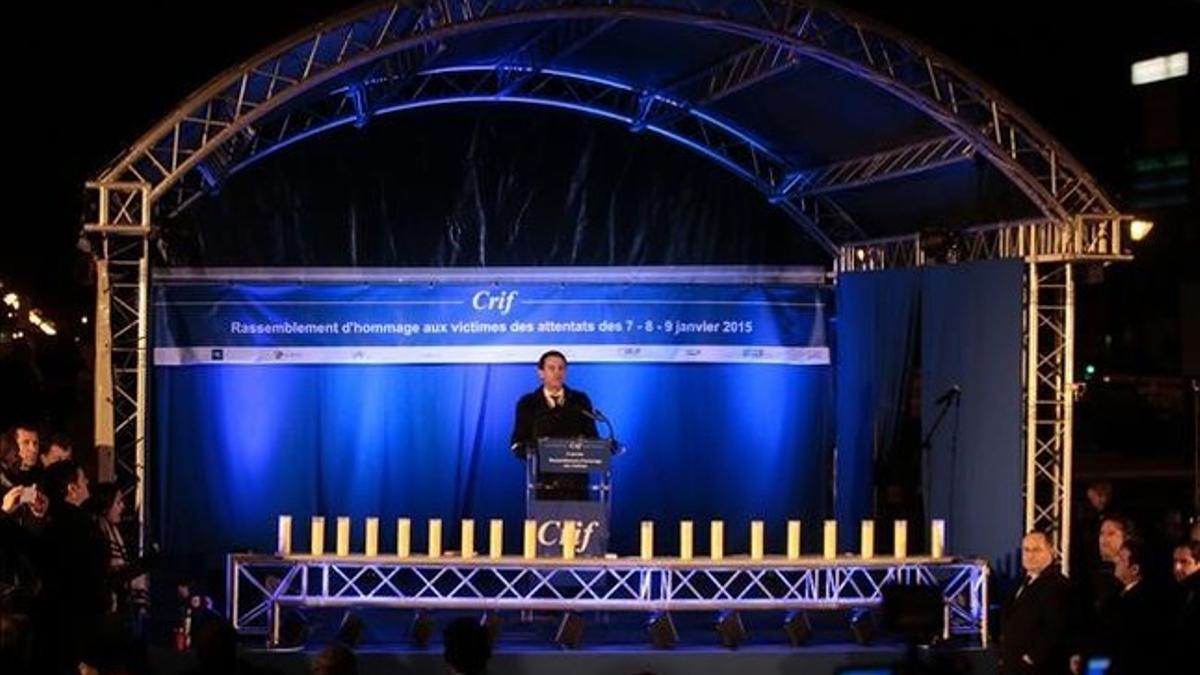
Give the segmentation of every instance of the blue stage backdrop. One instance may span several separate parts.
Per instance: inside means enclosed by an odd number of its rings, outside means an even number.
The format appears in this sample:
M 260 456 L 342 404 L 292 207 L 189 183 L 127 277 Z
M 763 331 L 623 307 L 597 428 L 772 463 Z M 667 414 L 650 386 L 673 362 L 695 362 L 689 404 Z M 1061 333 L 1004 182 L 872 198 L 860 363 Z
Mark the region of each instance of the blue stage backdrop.
M 383 517 L 381 549 L 394 546 L 394 517 L 415 518 L 414 546 L 423 547 L 425 518 L 504 518 L 508 551 L 519 551 L 519 521 L 524 517 L 523 465 L 508 452 L 515 401 L 538 386 L 534 361 L 545 348 L 562 348 L 571 360 L 568 384 L 586 391 L 615 424 L 618 437 L 630 450 L 615 460 L 612 550 L 632 554 L 642 518 L 660 522 L 659 546 L 674 547 L 678 519 L 696 519 L 699 550 L 707 550 L 707 519 L 726 519 L 728 551 L 746 550 L 750 519 L 768 521 L 768 545 L 783 550 L 785 519 L 820 520 L 827 487 L 824 469 L 833 439 L 832 376 L 825 336 L 826 288 L 810 273 L 808 283 L 587 282 L 539 270 L 534 281 L 447 280 L 407 276 L 405 281 L 292 283 L 275 280 L 159 278 L 155 293 L 155 469 L 161 541 L 170 554 L 213 556 L 233 550 L 272 550 L 277 513 L 297 516 L 296 547 L 308 546 L 307 516 L 353 516 L 356 548 L 361 546 L 363 517 Z M 448 526 L 446 546 L 457 546 L 457 527 Z

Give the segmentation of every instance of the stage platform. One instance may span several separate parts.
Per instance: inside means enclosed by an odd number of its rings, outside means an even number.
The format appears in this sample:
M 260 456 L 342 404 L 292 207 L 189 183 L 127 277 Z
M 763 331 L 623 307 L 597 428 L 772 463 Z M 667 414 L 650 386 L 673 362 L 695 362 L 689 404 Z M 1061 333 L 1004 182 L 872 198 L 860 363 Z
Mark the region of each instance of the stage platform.
M 531 559 L 512 557 L 268 555 L 236 554 L 227 558 L 227 615 L 241 635 L 264 635 L 271 645 L 279 645 L 287 613 L 318 610 L 480 612 L 597 612 L 603 615 L 645 615 L 651 613 L 704 616 L 723 611 L 736 611 L 748 616 L 787 612 L 865 611 L 878 607 L 888 584 L 909 584 L 933 587 L 943 599 L 942 639 L 965 638 L 987 647 L 988 566 L 984 561 L 964 558 L 833 558 L 766 556 L 759 559 L 737 556 L 720 560 L 663 558 Z

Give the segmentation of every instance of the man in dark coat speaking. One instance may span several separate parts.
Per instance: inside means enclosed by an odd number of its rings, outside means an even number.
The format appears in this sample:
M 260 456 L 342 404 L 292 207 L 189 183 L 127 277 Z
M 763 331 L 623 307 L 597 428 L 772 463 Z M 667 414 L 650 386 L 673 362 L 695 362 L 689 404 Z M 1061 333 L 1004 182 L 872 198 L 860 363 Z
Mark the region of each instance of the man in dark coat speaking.
M 567 369 L 567 359 L 560 351 L 550 350 L 540 356 L 537 371 L 541 384 L 537 389 L 521 397 L 517 404 L 514 426 L 511 437 L 511 448 L 514 454 L 523 458 L 543 438 L 598 438 L 592 403 L 584 392 L 568 388 L 565 384 Z M 587 499 L 587 476 L 582 474 L 542 474 L 539 498 L 560 499 Z

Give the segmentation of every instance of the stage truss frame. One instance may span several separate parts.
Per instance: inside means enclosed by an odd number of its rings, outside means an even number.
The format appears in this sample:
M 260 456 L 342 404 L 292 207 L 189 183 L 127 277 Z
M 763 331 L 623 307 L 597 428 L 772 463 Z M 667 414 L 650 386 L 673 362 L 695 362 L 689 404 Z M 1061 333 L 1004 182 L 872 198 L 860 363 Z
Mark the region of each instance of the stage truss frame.
M 924 263 L 918 239 L 898 238 L 864 251 L 867 233 L 834 199 L 839 191 L 907 176 L 964 161 L 987 161 L 1028 198 L 1044 223 L 1030 228 L 1079 236 L 1094 224 L 1122 218 L 1082 165 L 1012 103 L 934 50 L 858 15 L 819 3 L 785 0 L 771 2 L 656 0 L 438 0 L 426 2 L 381 2 L 351 10 L 282 41 L 213 79 L 165 117 L 88 183 L 84 235 L 98 261 L 107 262 L 113 283 L 98 285 L 97 312 L 109 314 L 113 339 L 97 341 L 113 365 L 110 389 L 97 377 L 96 400 L 111 408 L 117 485 L 133 494 L 139 543 L 148 540 L 147 465 L 149 461 L 147 386 L 151 249 L 166 251 L 157 228 L 235 173 L 280 148 L 343 125 L 363 125 L 377 115 L 422 106 L 501 101 L 557 106 L 621 121 L 632 130 L 656 133 L 696 151 L 747 181 L 786 213 L 848 272 L 869 260 L 877 267 Z M 714 104 L 734 93 L 787 72 L 806 59 L 822 63 L 898 97 L 937 122 L 947 134 L 823 166 L 801 166 L 772 152 L 752 131 L 722 117 Z M 603 79 L 564 67 L 564 57 L 624 21 L 658 21 L 747 38 L 750 46 L 685 76 L 651 86 Z M 1034 285 L 1025 298 L 1035 326 L 1057 326 L 1065 337 L 1064 361 L 1044 361 L 1043 341 L 1026 339 L 1026 347 L 1047 370 L 1046 397 L 1030 407 L 1029 428 L 1056 440 L 1029 444 L 1036 469 L 1027 483 L 1033 523 L 1055 521 L 1061 530 L 1069 515 L 1070 377 L 1049 377 L 1050 364 L 1070 370 L 1071 315 L 1053 316 Z M 531 38 L 500 61 L 440 67 L 437 60 L 449 40 L 470 33 L 520 24 L 539 25 Z M 1012 256 L 1022 235 L 1005 227 L 976 237 L 975 259 Z M 1035 267 L 1103 257 L 1059 242 L 1060 257 L 1032 248 L 1029 276 L 1038 277 Z M 1030 241 L 1041 247 L 1049 238 L 1039 235 Z
M 966 559 L 836 559 L 767 557 L 758 561 L 735 557 L 721 561 L 662 559 L 596 559 L 452 558 L 344 556 L 278 556 L 234 553 L 227 558 L 227 613 L 239 633 L 268 635 L 269 644 L 278 645 L 285 608 L 390 608 L 400 610 L 565 611 L 632 611 L 636 612 L 829 610 L 873 607 L 881 604 L 883 587 L 892 582 L 936 586 L 945 600 L 943 637 L 962 636 L 988 644 L 988 567 L 985 561 Z

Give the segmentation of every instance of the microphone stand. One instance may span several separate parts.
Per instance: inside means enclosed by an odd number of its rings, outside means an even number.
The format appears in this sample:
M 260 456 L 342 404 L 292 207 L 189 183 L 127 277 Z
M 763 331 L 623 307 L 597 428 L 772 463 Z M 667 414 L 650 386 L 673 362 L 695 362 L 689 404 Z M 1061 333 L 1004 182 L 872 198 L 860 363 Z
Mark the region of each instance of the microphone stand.
M 950 446 L 950 476 L 949 507 L 948 520 L 952 520 L 955 492 L 955 480 L 957 457 L 957 445 L 959 422 L 961 410 L 961 390 L 955 390 L 948 396 L 944 396 L 939 404 L 939 411 L 932 424 L 926 433 L 921 443 L 921 447 L 924 455 L 925 491 L 930 494 L 932 488 L 931 483 L 931 471 L 929 455 L 932 449 L 932 439 L 943 422 L 951 407 L 954 406 L 955 414 Z M 931 517 L 932 506 L 931 499 L 926 499 L 926 516 Z
M 624 450 L 615 439 L 615 433 L 614 428 L 611 422 L 604 413 L 597 409 L 587 410 L 578 407 L 579 411 L 594 422 L 598 422 L 606 426 L 608 436 L 606 440 L 610 441 L 612 448 L 612 452 L 615 456 Z

